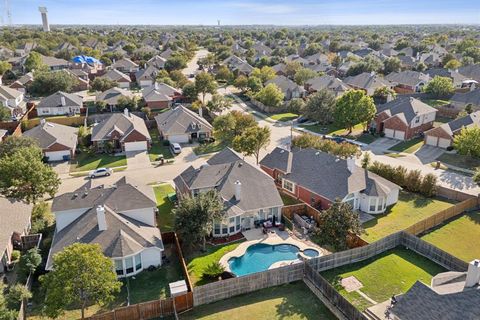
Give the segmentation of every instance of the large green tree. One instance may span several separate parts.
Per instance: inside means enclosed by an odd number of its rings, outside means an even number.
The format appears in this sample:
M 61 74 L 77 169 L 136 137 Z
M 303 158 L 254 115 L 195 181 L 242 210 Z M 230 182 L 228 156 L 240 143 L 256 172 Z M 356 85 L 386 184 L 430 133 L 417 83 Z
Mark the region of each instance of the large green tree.
M 261 150 L 266 148 L 270 142 L 271 130 L 266 126 L 264 127 L 254 126 L 245 130 L 240 136 L 236 136 L 233 141 L 233 147 L 236 151 L 240 152 L 246 156 L 255 156 L 256 162 L 258 164 Z
M 390 57 L 386 59 L 385 59 L 383 63 L 384 63 L 384 74 L 386 75 L 392 72 L 399 72 L 401 69 L 401 62 L 399 58 L 395 57 Z
M 202 95 L 202 105 L 205 106 L 205 97 L 207 93 L 213 94 L 216 92 L 217 84 L 214 79 L 213 76 L 208 73 L 204 72 L 200 72 L 202 73 L 197 74 L 195 78 L 195 83 L 196 91 L 200 94 Z
M 463 128 L 459 134 L 454 137 L 453 147 L 461 154 L 476 157 L 480 157 L 480 127 L 473 127 L 469 128 Z
M 205 250 L 206 244 L 206 237 L 212 232 L 214 221 L 218 221 L 222 219 L 224 211 L 224 205 L 217 191 L 215 190 L 211 190 L 207 192 L 201 193 L 195 197 L 182 199 L 177 208 L 173 210 L 175 218 L 175 230 L 178 232 L 184 243 L 193 244 L 201 242 L 203 250 Z
M 72 92 L 75 87 L 78 83 L 78 81 L 76 77 L 66 72 L 59 71 L 57 72 L 44 72 L 36 73 L 33 81 L 28 89 L 32 94 L 40 96 L 46 96 L 54 93 L 58 91 L 68 92 Z
M 282 104 L 284 99 L 284 95 L 283 93 L 278 86 L 273 83 L 270 83 L 259 91 L 255 96 L 255 99 L 262 103 L 266 106 L 273 107 L 278 107 Z
M 117 86 L 119 84 L 115 81 L 107 78 L 97 77 L 92 81 L 91 86 L 92 90 L 96 91 L 100 91 L 102 92 L 110 89 Z
M 211 100 L 207 103 L 207 107 L 210 111 L 215 112 L 220 112 L 229 108 L 232 106 L 232 100 L 230 97 L 221 95 L 219 94 L 214 94 Z
M 454 90 L 455 90 L 452 79 L 445 77 L 436 76 L 429 82 L 428 82 L 424 88 L 425 92 L 430 94 L 433 97 L 438 99 L 439 98 L 446 98 L 453 94 Z
M 67 308 L 72 306 L 81 308 L 81 316 L 83 320 L 85 316 L 85 309 L 92 303 L 105 304 L 113 300 L 116 293 L 120 291 L 122 284 L 117 279 L 114 269 L 114 265 L 112 260 L 104 255 L 99 244 L 88 244 L 76 243 L 67 247 L 62 251 L 53 256 L 53 262 L 52 271 L 41 277 L 40 281 L 46 293 L 44 302 L 46 315 L 53 318 L 61 316 Z
M 251 76 L 259 78 L 262 82 L 264 84 L 269 80 L 275 78 L 276 74 L 273 68 L 272 68 L 268 66 L 265 66 L 261 68 L 254 68 L 251 74 Z
M 34 51 L 30 52 L 30 53 L 25 61 L 24 66 L 27 71 L 31 71 L 34 70 L 36 71 L 45 70 L 46 66 L 43 62 L 41 54 L 37 52 Z
M 348 134 L 351 133 L 354 126 L 361 123 L 366 124 L 374 118 L 376 111 L 375 105 L 372 98 L 366 95 L 364 91 L 360 90 L 349 90 L 338 99 L 334 111 L 334 119 L 337 124 L 348 130 Z
M 240 135 L 248 128 L 256 126 L 257 124 L 253 115 L 244 113 L 236 110 L 233 110 L 225 115 L 217 116 L 213 122 L 214 134 L 216 138 L 223 141 L 227 143 L 231 143 L 235 137 Z
M 362 233 L 364 229 L 362 229 L 358 212 L 353 210 L 350 204 L 342 202 L 340 199 L 336 199 L 327 210 L 321 212 L 321 216 L 322 223 L 314 230 L 313 239 L 321 245 L 328 245 L 337 250 L 343 250 L 347 248 L 347 237 L 349 233 L 358 234 Z
M 323 124 L 327 124 L 333 120 L 333 114 L 336 102 L 335 97 L 332 92 L 326 89 L 323 89 L 309 96 L 306 102 L 304 109 L 304 116 L 309 119 L 319 122 Z
M 306 68 L 300 68 L 296 73 L 294 77 L 295 82 L 299 85 L 303 85 L 306 81 L 313 78 L 317 76 L 317 73 L 314 71 L 310 69 Z
M 10 109 L 6 107 L 1 103 L 0 104 L 0 121 L 9 121 L 12 115 Z
M 234 81 L 234 86 L 243 92 L 244 91 L 246 90 L 248 82 L 248 78 L 247 77 L 243 75 L 239 75 Z
M 10 70 L 12 69 L 12 65 L 6 61 L 0 61 L 0 76 L 4 74 L 5 72 Z

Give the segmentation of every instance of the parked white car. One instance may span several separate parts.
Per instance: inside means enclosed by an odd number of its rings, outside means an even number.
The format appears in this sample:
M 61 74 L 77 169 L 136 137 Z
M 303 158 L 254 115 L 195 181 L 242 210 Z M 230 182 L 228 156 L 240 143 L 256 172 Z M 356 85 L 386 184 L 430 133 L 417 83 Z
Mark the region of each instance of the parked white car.
M 103 176 L 110 176 L 113 172 L 113 170 L 109 168 L 99 168 L 95 170 L 89 172 L 89 178 L 95 178 Z
M 180 145 L 181 144 L 175 143 L 171 143 L 170 146 L 170 148 L 173 154 L 180 154 L 182 150 L 182 149 Z

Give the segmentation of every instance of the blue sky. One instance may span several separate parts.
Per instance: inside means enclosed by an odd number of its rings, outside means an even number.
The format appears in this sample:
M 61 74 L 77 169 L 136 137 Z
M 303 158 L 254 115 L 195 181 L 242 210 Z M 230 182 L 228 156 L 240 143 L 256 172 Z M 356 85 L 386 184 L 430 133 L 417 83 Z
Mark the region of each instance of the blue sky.
M 218 18 L 223 24 L 274 24 L 278 25 L 365 24 L 400 24 L 461 23 L 476 24 L 480 23 L 480 0 L 333 0 L 256 0 L 127 0 L 10 0 L 13 24 L 40 24 L 39 6 L 47 6 L 50 24 L 141 24 L 170 25 L 201 24 L 208 25 L 215 24 Z

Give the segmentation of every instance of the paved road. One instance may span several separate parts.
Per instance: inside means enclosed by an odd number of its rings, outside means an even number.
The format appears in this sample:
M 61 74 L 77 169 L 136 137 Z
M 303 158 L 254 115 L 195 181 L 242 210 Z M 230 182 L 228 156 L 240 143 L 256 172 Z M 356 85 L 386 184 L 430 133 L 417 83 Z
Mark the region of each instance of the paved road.
M 194 57 L 187 63 L 187 67 L 182 70 L 183 74 L 188 77 L 191 74 L 195 74 L 198 70 L 198 60 L 208 55 L 209 51 L 205 49 L 201 49 L 196 52 L 196 53 Z

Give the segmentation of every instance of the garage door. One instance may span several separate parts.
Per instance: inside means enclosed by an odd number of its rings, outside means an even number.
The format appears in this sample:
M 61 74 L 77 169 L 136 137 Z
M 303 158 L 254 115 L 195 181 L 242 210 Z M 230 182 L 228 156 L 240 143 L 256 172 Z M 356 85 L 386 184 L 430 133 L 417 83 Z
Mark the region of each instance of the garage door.
M 390 129 L 385 129 L 384 132 L 385 132 L 385 136 L 389 138 L 394 138 L 394 130 Z
M 451 145 L 451 141 L 452 140 L 448 139 L 439 138 L 438 145 L 438 146 L 442 148 L 446 148 L 450 146 Z
M 125 143 L 125 151 L 142 151 L 147 150 L 147 142 L 145 141 L 140 141 L 136 142 L 129 142 Z
M 402 131 L 395 130 L 394 133 L 394 137 L 395 139 L 404 140 L 405 138 L 405 133 L 406 132 Z
M 438 142 L 438 137 L 432 136 L 427 135 L 426 138 L 426 144 L 429 145 L 433 146 L 437 146 Z
M 187 134 L 186 136 L 185 134 L 183 135 L 170 135 L 168 138 L 168 140 L 172 143 L 187 143 L 189 142 L 189 138 Z
M 70 157 L 70 152 L 69 150 L 66 150 L 62 151 L 57 151 L 47 152 L 46 151 L 45 156 L 48 157 L 48 161 L 64 161 L 64 156 Z

